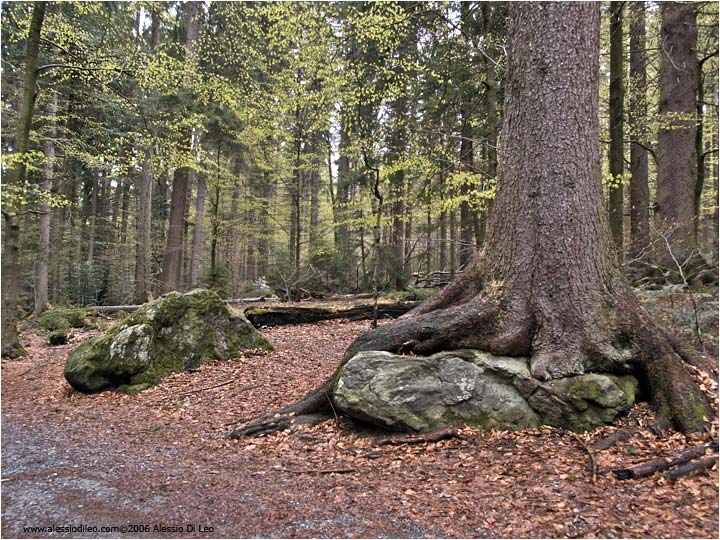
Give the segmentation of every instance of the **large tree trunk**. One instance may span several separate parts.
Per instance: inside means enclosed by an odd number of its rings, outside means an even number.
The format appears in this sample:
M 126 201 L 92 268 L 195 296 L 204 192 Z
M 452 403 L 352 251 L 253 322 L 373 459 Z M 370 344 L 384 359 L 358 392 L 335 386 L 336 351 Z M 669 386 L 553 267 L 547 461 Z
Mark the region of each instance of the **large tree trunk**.
M 612 180 L 609 190 L 609 219 L 611 232 L 619 258 L 622 260 L 623 250 L 624 201 L 623 190 L 624 156 L 623 114 L 624 96 L 623 80 L 624 74 L 623 61 L 624 53 L 623 30 L 623 1 L 610 1 L 610 76 L 609 100 L 610 126 L 609 170 Z
M 658 136 L 658 167 L 655 218 L 655 224 L 659 234 L 668 239 L 669 248 L 664 241 L 657 242 L 657 262 L 665 268 L 677 270 L 674 259 L 682 263 L 690 257 L 696 249 L 694 221 L 696 169 L 695 144 L 695 123 L 698 62 L 696 58 L 697 34 L 695 4 L 668 2 L 661 5 L 662 19 L 661 38 L 660 99 L 659 103 L 660 125 Z
M 485 248 L 465 272 L 433 298 L 400 319 L 360 336 L 346 351 L 345 362 L 361 351 L 374 350 L 426 355 L 445 350 L 471 348 L 509 356 L 529 356 L 531 372 L 537 379 L 550 380 L 594 371 L 637 374 L 648 389 L 660 415 L 669 419 L 682 431 L 703 431 L 712 412 L 704 395 L 687 373 L 680 356 L 689 357 L 688 349 L 666 335 L 644 311 L 618 268 L 603 199 L 598 142 L 599 5 L 591 3 L 513 3 L 510 7 L 509 47 L 505 111 L 499 154 L 499 184 Z M 334 377 L 284 412 L 307 413 L 328 408 Z
M 163 293 L 182 288 L 183 279 L 183 262 L 185 219 L 189 180 L 191 171 L 188 166 L 184 165 L 176 168 L 174 172 L 170 215 L 167 242 L 162 265 L 162 271 L 160 277 L 160 292 Z M 186 38 L 186 64 L 193 64 L 195 60 L 195 51 L 199 28 L 199 2 L 187 2 L 184 7 L 188 12 L 188 18 Z M 192 130 L 188 128 L 183 135 L 183 139 L 178 146 L 178 153 L 186 159 L 191 152 Z
M 644 146 L 647 140 L 646 134 L 647 112 L 647 84 L 645 38 L 645 2 L 633 2 L 629 4 L 630 14 L 630 61 L 629 70 L 631 89 L 629 96 L 628 118 L 635 142 L 630 143 L 630 169 L 631 173 L 630 190 L 630 258 L 637 258 L 649 246 L 649 209 L 650 195 L 648 183 L 648 151 Z
M 3 201 L 2 215 L 5 221 L 5 241 L 2 262 L 2 356 L 15 357 L 23 354 L 23 350 L 19 343 L 17 328 L 17 314 L 19 275 L 19 244 L 20 228 L 19 217 L 20 205 L 19 201 L 9 201 L 6 194 Z M 37 88 L 36 86 L 40 36 L 47 3 L 39 2 L 34 5 L 27 39 L 23 100 L 19 115 L 14 148 L 16 155 L 23 156 L 29 151 L 29 136 Z M 8 173 L 10 186 L 17 190 L 18 195 L 22 194 L 27 170 L 27 163 L 25 159 L 19 159 Z M 7 186 L 3 186 L 6 193 Z

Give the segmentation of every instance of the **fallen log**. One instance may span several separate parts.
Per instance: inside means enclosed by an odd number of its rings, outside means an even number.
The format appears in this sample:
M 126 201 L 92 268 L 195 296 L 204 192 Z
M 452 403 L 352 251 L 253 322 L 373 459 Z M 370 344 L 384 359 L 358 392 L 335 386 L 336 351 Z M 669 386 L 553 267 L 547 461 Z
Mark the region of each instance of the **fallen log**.
M 666 476 L 669 480 L 674 481 L 681 477 L 689 475 L 693 472 L 712 468 L 718 460 L 718 455 L 715 455 L 694 461 L 692 461 L 678 467 L 678 468 L 668 472 Z
M 635 479 L 650 476 L 658 472 L 666 470 L 688 462 L 697 458 L 703 457 L 708 450 L 718 450 L 718 441 L 714 440 L 700 446 L 688 449 L 668 458 L 664 458 L 644 463 L 628 468 L 613 469 L 613 472 L 617 478 L 621 480 L 628 479 Z
M 142 304 L 137 304 L 135 305 L 122 305 L 100 306 L 88 306 L 83 308 L 83 309 L 97 313 L 113 313 L 123 311 L 130 313 L 135 311 L 142 307 Z M 271 296 L 259 296 L 261 297 L 237 298 L 226 299 L 225 302 L 231 305 L 238 305 L 250 303 L 270 303 L 279 302 L 278 298 Z
M 374 304 L 364 304 L 342 309 L 323 307 L 279 306 L 268 307 L 248 308 L 244 310 L 244 314 L 256 328 L 311 323 L 327 320 L 347 319 L 355 321 L 373 319 Z M 399 303 L 378 304 L 378 318 L 396 318 L 406 313 L 419 304 L 419 302 L 397 302 Z

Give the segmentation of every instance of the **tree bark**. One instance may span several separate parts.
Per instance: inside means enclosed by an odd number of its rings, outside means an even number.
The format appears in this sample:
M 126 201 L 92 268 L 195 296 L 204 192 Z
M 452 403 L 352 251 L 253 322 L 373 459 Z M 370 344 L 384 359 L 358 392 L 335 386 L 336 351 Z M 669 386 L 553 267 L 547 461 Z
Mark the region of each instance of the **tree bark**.
M 661 36 L 660 97 L 659 105 L 660 125 L 658 136 L 658 160 L 655 223 L 659 233 L 667 237 L 670 245 L 669 250 L 664 242 L 658 242 L 657 263 L 666 268 L 677 270 L 673 257 L 682 263 L 691 257 L 696 248 L 694 225 L 696 169 L 695 142 L 695 124 L 698 62 L 696 58 L 697 34 L 695 5 L 673 2 L 661 3 L 662 22 Z
M 634 139 L 638 141 L 630 144 L 630 167 L 631 171 L 630 192 L 630 258 L 637 258 L 648 247 L 650 238 L 649 229 L 649 215 L 650 193 L 648 183 L 648 152 L 644 145 L 647 140 L 646 134 L 647 112 L 647 83 L 645 31 L 645 2 L 631 2 L 629 6 L 630 14 L 630 59 L 629 72 L 631 88 L 629 95 L 628 116 Z
M 624 165 L 624 127 L 623 123 L 624 103 L 624 91 L 623 82 L 624 72 L 623 61 L 624 53 L 623 30 L 623 11 L 624 1 L 610 1 L 610 59 L 609 122 L 610 138 L 609 161 L 609 170 L 612 180 L 609 190 L 609 220 L 611 232 L 619 259 L 623 259 L 624 199 L 623 187 Z

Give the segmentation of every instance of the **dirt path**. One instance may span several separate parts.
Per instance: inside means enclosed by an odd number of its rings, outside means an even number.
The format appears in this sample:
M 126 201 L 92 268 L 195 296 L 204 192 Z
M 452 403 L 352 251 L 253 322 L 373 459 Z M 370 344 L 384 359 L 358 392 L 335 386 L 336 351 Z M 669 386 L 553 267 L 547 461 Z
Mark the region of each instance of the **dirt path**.
M 223 435 L 235 425 L 297 398 L 332 370 L 350 340 L 367 326 L 362 323 L 325 322 L 314 325 L 278 328 L 266 332 L 276 348 L 273 353 L 204 366 L 198 372 L 174 375 L 135 398 L 110 393 L 88 396 L 72 392 L 61 376 L 67 351 L 88 335 L 80 335 L 67 347 L 47 348 L 40 338 L 31 338 L 30 355 L 21 361 L 2 362 L 2 537 L 400 537 L 527 537 L 532 536 L 715 537 L 718 529 L 717 472 L 684 479 L 674 486 L 658 478 L 622 484 L 608 472 L 613 463 L 637 463 L 694 443 L 677 434 L 660 440 L 647 430 L 598 456 L 600 475 L 597 485 L 590 482 L 586 456 L 575 440 L 547 429 L 516 433 L 466 431 L 467 439 L 409 447 L 377 447 L 372 432 L 354 429 L 348 421 L 332 422 L 294 432 L 234 442 Z M 644 424 L 651 414 L 640 405 L 624 423 Z M 26 527 L 81 527 L 71 532 L 29 532 Z M 588 440 L 602 437 L 616 427 L 587 435 Z M 187 393 L 227 381 L 233 382 L 210 390 Z

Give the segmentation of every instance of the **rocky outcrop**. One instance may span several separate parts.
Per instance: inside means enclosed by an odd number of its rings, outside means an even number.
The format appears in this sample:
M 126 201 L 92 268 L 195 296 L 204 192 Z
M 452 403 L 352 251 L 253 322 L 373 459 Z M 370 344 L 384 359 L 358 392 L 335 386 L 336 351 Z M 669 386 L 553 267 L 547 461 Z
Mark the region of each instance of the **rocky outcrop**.
M 194 368 L 208 361 L 228 359 L 247 349 L 271 349 L 270 344 L 248 321 L 242 314 L 232 311 L 222 299 L 214 293 L 203 289 L 197 289 L 185 294 L 169 293 L 142 307 L 103 334 L 84 343 L 69 354 L 64 374 L 68 382 L 77 390 L 91 393 L 113 388 L 132 394 L 156 384 L 169 373 Z
M 426 357 L 411 357 L 376 351 L 358 353 L 342 368 L 335 383 L 333 398 L 337 408 L 356 418 L 398 430 L 427 431 L 458 422 L 488 429 L 524 429 L 546 424 L 582 431 L 610 422 L 617 416 L 627 412 L 635 401 L 638 385 L 635 377 L 595 373 L 544 382 L 531 377 L 528 358 L 498 357 L 478 350 L 457 350 Z

